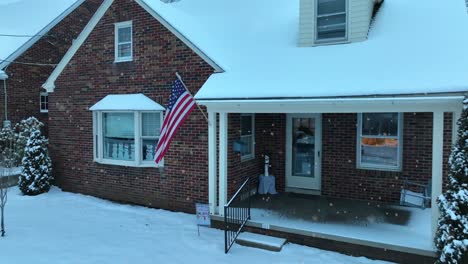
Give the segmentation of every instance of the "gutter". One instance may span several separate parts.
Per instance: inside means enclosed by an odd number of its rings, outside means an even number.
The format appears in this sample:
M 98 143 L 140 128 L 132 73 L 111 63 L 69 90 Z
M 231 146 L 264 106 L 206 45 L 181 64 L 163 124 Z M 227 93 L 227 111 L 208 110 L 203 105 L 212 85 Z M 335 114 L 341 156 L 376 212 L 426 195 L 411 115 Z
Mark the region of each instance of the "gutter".
M 4 109 L 5 119 L 3 122 L 3 126 L 4 128 L 12 126 L 11 125 L 11 121 L 8 120 L 8 116 L 7 97 L 7 87 L 6 83 L 9 76 L 7 75 L 5 71 L 1 70 L 0 71 L 0 80 L 3 80 L 4 96 Z

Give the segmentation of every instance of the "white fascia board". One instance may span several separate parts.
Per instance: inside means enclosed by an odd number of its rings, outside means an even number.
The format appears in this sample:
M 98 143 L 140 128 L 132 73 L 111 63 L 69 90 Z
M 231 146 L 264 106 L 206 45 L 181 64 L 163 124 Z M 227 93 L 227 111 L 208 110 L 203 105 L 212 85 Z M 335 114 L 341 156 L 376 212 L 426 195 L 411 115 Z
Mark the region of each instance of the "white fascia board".
M 4 61 L 0 63 L 0 69 L 4 69 L 9 66 L 12 61 L 14 61 L 26 51 L 30 48 L 47 33 L 60 22 L 82 4 L 86 0 L 77 0 L 75 3 L 63 12 L 56 18 L 40 31 L 33 37 L 31 38 L 10 55 Z
M 374 112 L 432 112 L 436 111 L 451 112 L 459 111 L 462 107 L 463 95 L 454 95 L 452 96 L 433 96 L 401 97 L 386 97 L 372 98 L 368 97 L 350 98 L 326 98 L 304 99 L 292 99 L 236 100 L 196 100 L 198 104 L 206 106 L 209 111 L 224 113 L 228 112 L 231 113 L 351 113 Z
M 141 6 L 166 28 L 178 38 L 206 62 L 215 69 L 215 73 L 221 73 L 225 71 L 213 60 L 200 49 L 186 37 L 181 33 L 167 21 L 157 13 L 154 9 L 147 5 L 144 1 L 140 0 L 134 0 Z
M 98 23 L 112 4 L 114 0 L 105 0 L 101 5 L 93 16 L 83 30 L 79 35 L 62 59 L 48 78 L 46 82 L 41 86 L 48 91 L 46 92 L 53 92 L 55 88 L 55 82 L 62 72 L 81 46 L 85 41 Z

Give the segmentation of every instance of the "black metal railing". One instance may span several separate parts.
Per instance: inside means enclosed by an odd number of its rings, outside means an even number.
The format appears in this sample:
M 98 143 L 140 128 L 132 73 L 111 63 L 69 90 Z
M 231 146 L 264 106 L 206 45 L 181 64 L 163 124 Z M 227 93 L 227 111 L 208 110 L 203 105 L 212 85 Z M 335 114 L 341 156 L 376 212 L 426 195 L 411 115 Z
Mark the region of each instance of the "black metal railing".
M 250 178 L 247 178 L 234 195 L 231 199 L 224 207 L 225 239 L 225 253 L 227 253 L 235 241 L 237 237 L 241 232 L 247 222 L 251 217 L 250 213 L 251 205 L 251 195 Z

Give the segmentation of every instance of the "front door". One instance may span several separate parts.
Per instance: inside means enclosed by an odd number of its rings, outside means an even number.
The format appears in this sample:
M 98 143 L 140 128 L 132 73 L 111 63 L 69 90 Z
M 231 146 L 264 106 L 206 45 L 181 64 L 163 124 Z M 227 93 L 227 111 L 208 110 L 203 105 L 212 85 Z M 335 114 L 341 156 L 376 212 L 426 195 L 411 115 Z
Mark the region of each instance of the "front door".
M 293 188 L 297 191 L 303 190 L 308 191 L 320 191 L 321 185 L 321 164 L 320 160 L 321 142 L 321 114 L 289 114 L 287 117 L 286 150 L 286 188 Z

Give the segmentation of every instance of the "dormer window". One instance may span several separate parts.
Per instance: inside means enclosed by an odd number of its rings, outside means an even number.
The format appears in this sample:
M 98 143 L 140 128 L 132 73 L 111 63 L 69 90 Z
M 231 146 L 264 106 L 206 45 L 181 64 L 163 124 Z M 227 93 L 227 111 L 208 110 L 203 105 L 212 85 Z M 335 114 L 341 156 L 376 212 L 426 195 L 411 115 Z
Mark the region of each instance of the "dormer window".
M 133 48 L 132 25 L 132 21 L 128 21 L 115 24 L 115 62 L 119 62 L 130 61 L 133 59 Z
M 347 0 L 317 0 L 316 17 L 316 43 L 326 43 L 341 42 L 347 39 Z

